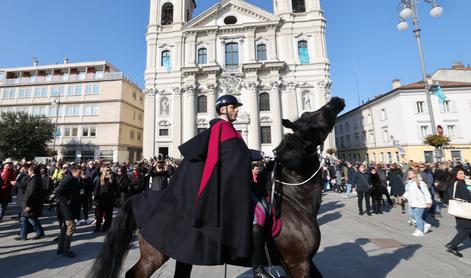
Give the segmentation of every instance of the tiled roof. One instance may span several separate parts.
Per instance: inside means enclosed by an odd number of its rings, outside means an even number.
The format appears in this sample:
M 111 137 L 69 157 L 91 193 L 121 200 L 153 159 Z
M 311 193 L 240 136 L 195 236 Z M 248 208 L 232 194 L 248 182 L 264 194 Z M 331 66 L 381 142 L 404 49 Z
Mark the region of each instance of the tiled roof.
M 471 86 L 471 82 L 460 82 L 448 81 L 432 80 L 442 87 L 454 87 Z M 419 82 L 415 82 L 404 85 L 398 88 L 399 89 L 415 89 L 424 88 L 424 82 L 422 81 L 417 81 Z

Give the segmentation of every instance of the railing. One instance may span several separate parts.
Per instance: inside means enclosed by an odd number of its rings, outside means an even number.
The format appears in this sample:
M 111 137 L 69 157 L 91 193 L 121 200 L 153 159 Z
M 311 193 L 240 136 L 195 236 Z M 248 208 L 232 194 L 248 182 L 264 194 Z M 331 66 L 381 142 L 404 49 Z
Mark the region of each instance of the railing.
M 12 79 L 6 79 L 0 80 L 0 85 L 13 85 L 17 84 L 20 85 L 40 83 L 61 83 L 71 81 L 89 81 L 105 79 L 123 79 L 133 84 L 138 87 L 140 87 L 136 83 L 122 72 L 106 72 L 98 76 L 95 74 L 89 74 L 80 78 L 79 75 L 71 75 L 65 80 L 58 78 L 52 78 L 48 80 L 45 78 L 40 78 L 36 77 L 35 79 L 26 78 L 18 79 L 20 78 Z

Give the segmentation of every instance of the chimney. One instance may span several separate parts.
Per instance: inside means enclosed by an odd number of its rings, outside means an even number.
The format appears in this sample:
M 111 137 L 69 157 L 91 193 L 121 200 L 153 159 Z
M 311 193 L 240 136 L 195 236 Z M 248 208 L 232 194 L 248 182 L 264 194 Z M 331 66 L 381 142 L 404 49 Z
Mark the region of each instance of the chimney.
M 397 89 L 397 88 L 401 87 L 401 83 L 400 79 L 394 79 L 392 82 L 392 87 L 393 89 Z
M 68 64 L 69 63 L 69 59 L 68 58 L 64 58 L 64 64 Z
M 455 62 L 454 62 L 452 66 L 452 69 L 464 69 L 465 67 L 463 63 L 459 61 Z
M 33 58 L 33 65 L 34 67 L 38 66 L 39 62 L 36 58 Z

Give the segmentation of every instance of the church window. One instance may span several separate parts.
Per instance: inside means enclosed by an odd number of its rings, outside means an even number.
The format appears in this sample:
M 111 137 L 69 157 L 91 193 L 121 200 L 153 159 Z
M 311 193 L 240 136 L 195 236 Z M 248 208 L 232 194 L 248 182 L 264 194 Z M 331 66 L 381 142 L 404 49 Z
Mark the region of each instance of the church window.
M 236 43 L 227 43 L 225 46 L 225 64 L 230 66 L 233 65 L 238 65 L 239 63 L 239 55 L 238 44 Z
M 262 61 L 267 60 L 267 51 L 266 44 L 261 44 L 257 45 L 257 59 L 258 61 Z
M 167 2 L 162 7 L 161 25 L 169 25 L 173 23 L 173 6 L 172 4 Z
M 237 22 L 237 18 L 234 16 L 228 16 L 224 19 L 224 23 L 227 25 L 230 25 L 238 23 Z
M 267 93 L 261 93 L 259 96 L 259 110 L 262 111 L 270 111 L 270 103 L 269 94 Z
M 308 45 L 307 41 L 303 40 L 298 42 L 298 52 L 300 63 L 301 64 L 309 64 L 310 62 L 310 60 L 308 50 Z
M 292 9 L 294 13 L 301 13 L 306 12 L 305 1 L 306 0 L 292 0 Z
M 198 64 L 207 64 L 207 49 L 205 48 L 202 48 L 198 49 Z
M 197 98 L 197 113 L 206 113 L 207 111 L 207 97 L 203 95 Z
M 161 58 L 161 66 L 163 66 L 168 73 L 171 69 L 170 51 L 168 50 L 164 50 L 166 51 L 162 51 Z
M 261 137 L 261 143 L 264 144 L 271 144 L 271 127 L 269 126 L 262 126 L 260 127 L 261 131 L 260 133 Z

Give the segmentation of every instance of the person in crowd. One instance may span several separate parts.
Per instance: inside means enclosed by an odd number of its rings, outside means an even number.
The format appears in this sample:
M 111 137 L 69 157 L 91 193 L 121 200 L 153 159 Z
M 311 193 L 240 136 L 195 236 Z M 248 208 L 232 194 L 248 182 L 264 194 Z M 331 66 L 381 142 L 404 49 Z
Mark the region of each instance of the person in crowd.
M 140 169 L 135 168 L 130 176 L 130 180 L 129 195 L 130 196 L 140 193 L 147 189 L 145 179 L 139 170 Z
M 323 192 L 331 190 L 330 189 L 330 179 L 331 181 L 330 173 L 328 169 L 327 165 L 324 164 L 322 167 L 322 171 L 321 172 L 322 176 Z
M 418 167 L 420 176 L 423 182 L 426 184 L 431 196 L 432 200 L 432 207 L 428 209 L 432 214 L 433 212 L 436 217 L 442 217 L 440 208 L 438 204 L 435 199 L 434 177 L 430 169 L 429 168 L 425 163 L 419 163 Z
M 17 218 L 20 222 L 20 235 L 23 231 L 21 229 L 22 227 L 21 222 L 21 218 L 24 214 L 23 210 L 26 205 L 25 204 L 26 199 L 25 198 L 26 190 L 28 185 L 29 179 L 28 172 L 29 168 L 28 164 L 25 163 L 20 166 L 18 174 L 16 178 L 16 185 L 14 189 L 15 189 L 17 197 L 16 204 L 17 202 Z M 30 226 L 28 221 L 24 226 L 28 229 L 24 231 L 27 234 L 29 230 L 30 232 Z M 22 239 L 18 238 L 16 239 L 20 240 Z
M 45 237 L 44 231 L 42 227 L 38 218 L 42 215 L 43 203 L 42 184 L 42 180 L 40 174 L 40 169 L 38 165 L 32 165 L 28 170 L 28 180 L 24 196 L 24 200 L 22 200 L 21 205 L 22 212 L 21 217 L 21 230 L 19 240 L 27 240 L 27 228 L 26 223 L 29 222 L 32 226 L 36 235 L 36 236 L 31 239 L 36 240 Z
M 346 163 L 346 167 L 344 169 L 344 176 L 346 187 L 346 191 L 344 197 L 345 198 L 349 198 L 351 193 L 352 193 L 352 181 L 354 180 L 356 173 L 356 171 L 353 166 L 352 163 L 347 161 Z
M 432 208 L 432 199 L 429 191 L 426 184 L 420 179 L 419 174 L 415 169 L 411 169 L 407 172 L 408 182 L 405 187 L 405 192 L 403 197 L 408 200 L 410 208 L 411 208 L 413 217 L 416 222 L 416 231 L 411 235 L 418 237 L 423 236 L 430 231 L 431 225 L 426 222 L 426 208 Z
M 47 174 L 51 179 L 53 175 L 54 175 L 55 171 L 57 168 L 58 167 L 58 163 L 57 162 L 53 162 L 49 164 L 47 168 Z
M 367 216 L 371 216 L 370 192 L 371 186 L 370 176 L 366 170 L 365 165 L 359 163 L 358 167 L 358 171 L 355 176 L 354 180 L 352 183 L 355 188 L 358 195 L 358 201 L 359 215 L 363 215 L 365 212 L 363 209 L 363 199 L 365 200 L 366 210 Z
M 391 190 L 390 194 L 394 196 L 396 204 L 400 205 L 401 207 L 402 213 L 405 213 L 405 203 L 402 198 L 402 197 L 405 192 L 405 187 L 403 182 L 404 178 L 404 174 L 398 166 L 397 163 L 393 163 L 390 167 L 390 171 L 388 172 L 389 184 L 391 188 Z
M 169 178 L 168 173 L 164 170 L 165 165 L 165 161 L 158 161 L 154 164 L 155 166 L 150 170 L 149 174 L 151 178 L 150 185 L 150 190 L 155 191 L 159 191 L 164 189 L 167 187 Z
M 112 220 L 112 216 L 114 203 L 115 198 L 118 191 L 116 187 L 116 181 L 110 166 L 106 166 L 101 173 L 97 183 L 96 182 L 94 192 L 92 197 L 96 204 L 96 222 L 95 233 L 100 231 L 106 232 L 110 228 Z M 103 217 L 104 219 L 104 225 L 103 222 Z
M 57 187 L 64 177 L 65 175 L 65 173 L 68 167 L 68 164 L 66 164 L 58 163 L 58 167 L 55 169 L 53 174 L 51 178 L 52 178 L 53 182 L 55 187 Z
M 48 201 L 48 197 L 50 194 L 52 189 L 51 184 L 52 186 L 51 182 L 52 182 L 50 177 L 48 174 L 47 168 L 45 167 L 41 167 L 40 169 L 40 173 L 42 184 L 42 193 L 43 203 L 47 203 Z
M 448 186 L 451 178 L 451 174 L 450 174 L 448 165 L 445 161 L 444 163 L 438 162 L 437 164 L 437 168 L 434 172 L 435 183 L 435 188 L 437 191 L 441 201 L 444 207 L 446 207 L 448 203 Z
M 377 174 L 380 180 L 381 184 L 380 191 L 381 189 L 381 194 L 386 196 L 386 199 L 390 207 L 393 206 L 393 202 L 392 201 L 389 193 L 387 187 L 388 187 L 387 176 L 387 169 L 388 168 L 384 169 L 383 164 L 379 163 L 376 166 L 376 168 Z M 384 198 L 381 198 L 381 202 L 383 203 Z
M 464 167 L 460 166 L 456 166 L 452 172 L 453 180 L 453 184 L 450 184 L 449 193 L 449 198 L 456 198 L 464 200 L 471 202 L 471 193 L 468 189 L 467 185 L 465 182 L 465 171 Z M 454 237 L 446 246 L 446 250 L 452 254 L 458 257 L 464 257 L 457 249 L 458 245 L 462 243 L 466 238 L 471 238 L 471 219 L 467 219 L 455 217 L 456 221 L 456 225 L 457 233 Z
M 59 234 L 57 254 L 61 254 L 69 258 L 75 257 L 75 253 L 71 249 L 71 242 L 75 228 L 75 220 L 80 218 L 80 186 L 79 181 L 81 168 L 78 166 L 74 166 L 71 170 L 66 172 L 65 176 L 59 185 L 56 189 L 56 193 L 58 200 L 59 215 L 59 220 L 61 224 L 60 235 Z
M 3 169 L 0 173 L 0 221 L 2 220 L 6 213 L 8 205 L 12 200 L 12 190 L 14 185 L 16 185 L 16 177 L 11 159 L 6 159 L 3 165 Z
M 88 163 L 88 167 L 85 169 L 85 173 L 88 178 L 93 182 L 98 177 L 99 173 L 99 169 L 98 169 L 93 161 L 89 161 Z
M 119 190 L 119 206 L 121 206 L 130 195 L 130 180 L 127 174 L 126 168 L 125 167 L 121 167 L 117 169 L 116 178 L 116 183 Z
M 383 193 L 381 180 L 378 174 L 377 173 L 377 169 L 373 167 L 371 167 L 369 172 L 369 176 L 371 185 L 371 189 L 370 193 L 372 200 L 373 213 L 378 214 L 382 214 L 381 208 L 382 204 L 382 197 Z
M 79 224 L 86 224 L 88 225 L 92 222 L 89 220 L 89 216 L 88 214 L 91 195 L 93 191 L 93 181 L 86 175 L 85 170 L 81 170 L 80 173 L 79 179 L 80 193 L 80 209 L 81 207 L 83 217 Z M 80 169 L 84 169 L 86 168 L 82 168 Z

